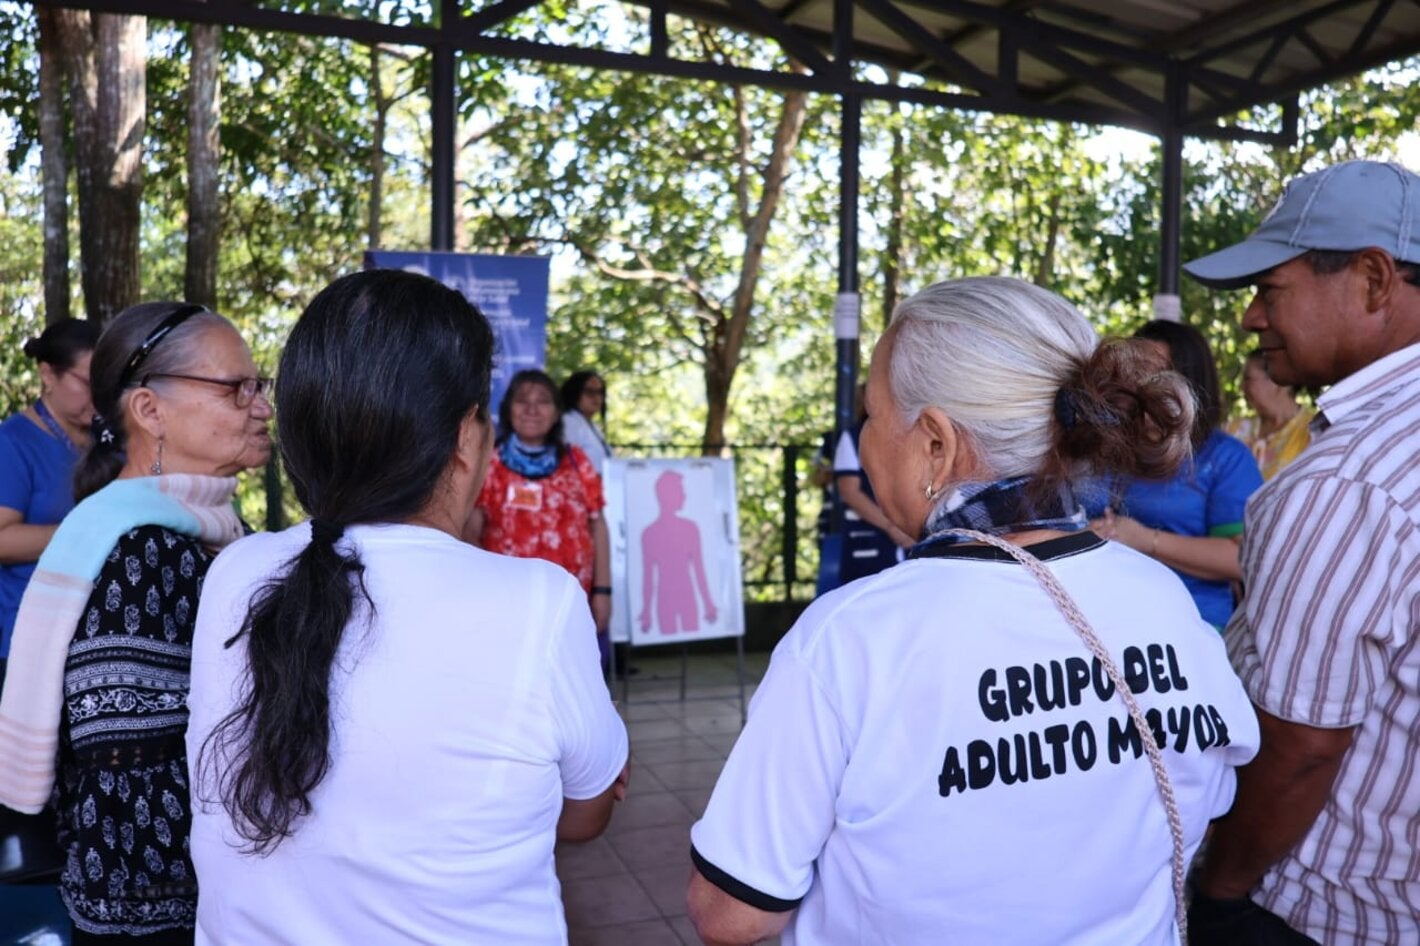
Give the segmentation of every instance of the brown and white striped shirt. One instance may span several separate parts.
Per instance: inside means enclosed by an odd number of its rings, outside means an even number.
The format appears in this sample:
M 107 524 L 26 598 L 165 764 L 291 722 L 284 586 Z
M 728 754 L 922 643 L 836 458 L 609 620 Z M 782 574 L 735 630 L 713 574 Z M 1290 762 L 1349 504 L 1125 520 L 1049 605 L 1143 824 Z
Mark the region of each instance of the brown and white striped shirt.
M 1254 898 L 1298 930 L 1325 944 L 1420 944 L 1420 461 L 1420 344 L 1389 355 L 1336 384 L 1320 401 L 1327 424 L 1299 459 L 1256 493 L 1248 505 L 1242 563 L 1248 594 L 1226 630 L 1230 656 L 1254 703 L 1281 719 L 1322 728 L 1358 727 L 1327 803 L 1301 844 L 1268 872 Z

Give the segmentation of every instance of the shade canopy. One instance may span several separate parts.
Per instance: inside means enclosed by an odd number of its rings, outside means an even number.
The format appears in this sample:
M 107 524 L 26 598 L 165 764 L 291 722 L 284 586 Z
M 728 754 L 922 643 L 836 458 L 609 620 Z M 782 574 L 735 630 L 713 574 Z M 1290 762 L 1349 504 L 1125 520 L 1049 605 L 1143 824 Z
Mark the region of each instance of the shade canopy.
M 248 0 L 74 0 L 75 7 L 461 51 L 523 59 L 788 87 L 1072 121 L 1121 125 L 1160 135 L 1175 133 L 1214 138 L 1246 138 L 1287 145 L 1293 138 L 1298 92 L 1420 52 L 1420 3 L 1408 0 L 980 0 L 641 0 L 645 34 L 621 48 L 559 44 L 532 37 L 516 25 L 516 17 L 539 4 L 534 0 L 393 0 L 384 4 Z M 734 27 L 775 41 L 802 69 L 777 70 L 707 62 L 673 46 L 668 26 L 676 17 Z M 1231 119 L 1244 109 L 1279 104 L 1244 127 Z M 898 85 L 884 69 L 913 77 Z

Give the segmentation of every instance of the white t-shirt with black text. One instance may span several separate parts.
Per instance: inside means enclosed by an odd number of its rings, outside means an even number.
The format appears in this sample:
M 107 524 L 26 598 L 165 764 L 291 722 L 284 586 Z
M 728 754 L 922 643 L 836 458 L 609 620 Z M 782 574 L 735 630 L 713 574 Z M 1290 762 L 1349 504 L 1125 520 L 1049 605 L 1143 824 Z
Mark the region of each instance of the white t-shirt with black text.
M 937 557 L 916 558 L 817 599 L 779 645 L 702 820 L 692 828 L 693 855 L 701 873 L 728 893 L 763 910 L 798 910 L 784 936 L 785 944 L 958 944 L 962 946 L 1169 946 L 1177 942 L 1169 828 L 1154 776 L 1126 709 L 1105 673 L 1032 575 L 993 547 L 954 545 Z M 1234 767 L 1253 758 L 1259 739 L 1257 720 L 1216 631 L 1202 620 L 1181 581 L 1159 562 L 1085 531 L 1032 547 L 1077 602 L 1167 744 L 1163 755 L 1179 805 L 1190 858 L 1212 819 L 1229 809 L 1235 789 Z

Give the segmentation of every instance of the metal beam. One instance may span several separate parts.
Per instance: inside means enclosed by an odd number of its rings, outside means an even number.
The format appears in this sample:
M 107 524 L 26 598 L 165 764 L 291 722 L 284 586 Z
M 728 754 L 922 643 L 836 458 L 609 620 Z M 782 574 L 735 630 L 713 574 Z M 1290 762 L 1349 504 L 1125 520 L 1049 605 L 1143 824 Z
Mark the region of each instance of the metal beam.
M 667 0 L 651 0 L 650 9 L 650 55 L 652 59 L 660 60 L 667 58 L 669 51 L 669 40 L 667 20 L 668 8 Z
M 1366 71 L 1417 54 L 1417 42 L 1416 38 L 1405 38 L 1391 45 L 1375 49 L 1368 55 L 1355 58 L 1345 57 L 1336 60 L 1329 66 L 1304 73 L 1260 89 L 1267 96 L 1251 100 L 1239 99 L 1188 116 L 1189 127 L 1205 125 L 1211 120 L 1228 116 L 1247 108 L 1276 101 L 1336 80 L 1360 74 Z
M 858 5 L 867 13 L 898 35 L 932 57 L 933 61 L 942 64 L 948 72 L 955 72 L 961 84 L 984 92 L 1001 91 L 1001 85 L 997 78 L 986 73 L 967 60 L 922 25 L 904 13 L 899 5 L 890 0 L 858 0 Z
M 439 28 L 399 25 L 319 14 L 295 13 L 241 4 L 199 2 L 195 0 L 64 0 L 43 5 L 87 9 L 100 12 L 141 15 L 198 23 L 210 23 L 261 30 L 348 39 L 365 44 L 383 44 L 431 47 L 442 38 Z
M 458 28 L 460 32 L 480 33 L 540 4 L 543 0 L 501 0 L 458 20 Z M 444 23 L 447 28 L 453 23 Z
M 835 337 L 834 437 L 829 449 L 834 450 L 842 436 L 854 426 L 854 396 L 858 369 L 861 302 L 859 291 L 858 255 L 858 205 L 859 195 L 861 98 L 849 90 L 840 97 L 840 152 L 838 285 L 833 322 Z M 834 0 L 833 55 L 845 79 L 852 79 L 850 70 L 853 48 L 854 0 Z M 845 504 L 837 489 L 832 491 L 833 500 L 832 521 L 835 533 L 846 531 Z
M 1209 47 L 1184 61 L 1185 65 L 1191 67 L 1205 63 L 1280 35 L 1293 35 L 1315 21 L 1358 5 L 1362 0 L 1333 0 L 1333 2 L 1312 9 L 1267 27 L 1242 36 L 1221 45 Z
M 1058 121 L 1110 125 L 1129 128 L 1156 135 L 1161 134 L 1163 129 L 1162 110 L 1148 115 L 1081 103 L 1046 103 L 1013 95 L 994 98 L 947 92 L 932 88 L 891 86 L 856 81 L 851 88 L 864 99 L 910 103 L 937 107 L 1004 114 Z
M 439 0 L 440 11 L 455 10 L 435 26 L 409 26 L 319 14 L 287 12 L 246 3 L 210 3 L 193 0 L 67 0 L 68 5 L 102 11 L 143 14 L 182 21 L 220 23 L 242 28 L 335 37 L 357 42 L 432 47 L 442 42 L 457 50 L 524 60 L 842 95 L 851 91 L 865 98 L 933 103 L 1054 120 L 1114 124 L 1160 134 L 1162 121 L 1141 111 L 1152 99 L 1143 93 L 1116 95 L 1129 85 L 1111 78 L 1104 91 L 1131 107 L 1040 101 L 1040 93 L 1013 87 L 1009 50 L 1056 47 L 1105 61 L 1093 66 L 1070 52 L 1056 61 L 1084 74 L 1097 87 L 1120 63 L 1159 73 L 1168 57 L 1045 22 L 1028 15 L 1036 0 L 1011 0 L 1001 8 L 967 0 L 909 0 L 913 6 L 967 21 L 967 29 L 996 29 L 1007 55 L 1000 61 L 994 89 L 982 96 L 966 96 L 853 81 L 852 62 L 877 62 L 887 67 L 916 71 L 947 82 L 960 82 L 960 74 L 949 67 L 925 70 L 920 55 L 850 37 L 845 61 L 828 63 L 817 50 L 831 48 L 833 32 L 802 25 L 792 26 L 758 0 L 628 0 L 652 9 L 651 55 L 543 43 L 473 32 L 455 0 Z M 1349 54 L 1295 78 L 1269 84 L 1252 83 L 1206 67 L 1205 63 L 1246 45 L 1271 42 L 1314 20 L 1376 0 L 1339 0 L 1193 56 L 1182 64 L 1200 92 L 1212 99 L 1208 108 L 1192 111 L 1185 122 L 1191 133 L 1220 138 L 1277 139 L 1273 133 L 1217 128 L 1212 120 L 1420 51 L 1420 37 L 1409 37 L 1359 56 Z M 793 45 L 819 74 L 748 68 L 670 58 L 665 33 L 665 14 L 658 10 L 759 33 L 771 32 L 756 25 L 756 18 L 769 20 L 780 40 Z M 1251 0 L 1221 15 L 1223 23 L 1246 24 L 1283 5 L 1273 0 Z M 526 0 L 505 0 L 487 11 L 507 13 Z M 1352 44 L 1352 53 L 1368 32 L 1364 27 Z M 1379 25 L 1379 6 L 1371 8 L 1371 22 Z M 1182 43 L 1187 30 L 1164 41 Z M 1235 92 L 1219 100 L 1222 88 Z M 908 0 L 879 0 L 902 5 Z
M 1166 126 L 1161 139 L 1162 162 L 1161 216 L 1159 271 L 1159 293 L 1173 296 L 1178 296 L 1181 264 L 1181 229 L 1183 182 L 1183 133 L 1181 127 L 1183 109 L 1187 88 L 1184 78 L 1177 64 L 1170 64 L 1166 77 Z
M 776 13 L 758 0 L 735 0 L 736 7 L 743 10 L 750 20 L 759 28 L 759 32 L 777 42 L 787 54 L 801 63 L 815 73 L 828 73 L 831 69 L 830 64 L 812 43 L 791 26 L 778 17 Z
M 1356 36 L 1346 54 L 1348 58 L 1362 54 L 1377 30 L 1394 5 L 1394 0 L 1379 0 L 1373 10 L 1371 15 Z
M 432 65 L 431 74 L 431 218 L 430 248 L 436 251 L 452 251 L 454 247 L 454 221 L 457 109 L 455 86 L 457 74 L 456 52 L 450 44 L 440 43 L 431 48 Z
M 1242 0 L 1229 9 L 1212 14 L 1205 19 L 1167 36 L 1150 47 L 1156 52 L 1168 55 L 1196 46 L 1210 38 L 1265 18 L 1278 9 L 1295 9 L 1296 0 Z
M 1143 114 L 1148 114 L 1159 109 L 1162 103 L 1131 86 L 1111 77 L 1106 70 L 1085 62 L 1060 48 L 1047 44 L 1028 41 L 1021 46 L 1021 51 L 1072 76 L 1087 87 L 1094 88 L 1124 105 Z

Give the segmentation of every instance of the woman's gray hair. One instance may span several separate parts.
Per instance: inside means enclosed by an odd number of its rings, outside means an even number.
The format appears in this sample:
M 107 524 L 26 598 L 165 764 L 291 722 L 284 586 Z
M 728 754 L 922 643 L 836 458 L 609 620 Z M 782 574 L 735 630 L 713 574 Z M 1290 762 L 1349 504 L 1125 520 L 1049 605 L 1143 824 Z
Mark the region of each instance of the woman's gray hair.
M 1013 278 L 973 277 L 935 283 L 898 304 L 890 323 L 894 334 L 889 377 L 892 398 L 909 424 L 927 407 L 941 408 L 967 437 L 992 478 L 1037 474 L 1053 448 L 1055 399 L 1062 386 L 1077 376 L 1100 342 L 1094 330 L 1077 308 L 1049 291 Z
M 136 304 L 120 312 L 103 331 L 94 349 L 90 367 L 90 378 L 94 409 L 112 440 L 105 441 L 97 437 L 76 466 L 73 482 L 76 499 L 82 499 L 111 482 L 123 468 L 129 437 L 125 409 L 131 391 L 149 374 L 187 373 L 200 356 L 206 331 L 221 327 L 236 331 L 233 325 L 221 315 L 210 311 L 197 312 L 180 323 L 156 344 L 131 378 L 124 379 L 126 364 L 148 337 L 164 320 L 185 306 L 182 302 L 165 301 Z M 166 383 L 160 378 L 155 384 Z

